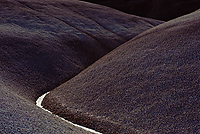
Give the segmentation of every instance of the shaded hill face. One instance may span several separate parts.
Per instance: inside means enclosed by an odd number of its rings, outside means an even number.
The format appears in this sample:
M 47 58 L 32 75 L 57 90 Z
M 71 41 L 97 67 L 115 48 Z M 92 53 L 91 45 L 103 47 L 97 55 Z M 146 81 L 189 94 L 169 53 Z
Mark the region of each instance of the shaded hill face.
M 113 49 L 140 33 L 162 22 L 157 21 L 129 15 L 123 13 L 109 8 L 88 3 L 71 0 L 63 1 L 44 0 L 46 1 L 32 0 L 18 0 L 14 1 L 4 0 L 0 0 L 0 71 L 2 79 L 1 83 L 13 86 L 14 92 L 32 101 L 35 101 L 37 97 L 69 79 L 74 76 L 86 67 Z
M 66 118 L 89 126 L 99 131 L 106 133 L 200 133 L 200 118 L 199 114 L 200 104 L 200 53 L 200 10 L 193 13 L 162 24 L 139 35 L 116 49 L 99 60 L 72 79 L 50 92 L 46 97 L 43 104 L 50 110 Z
M 154 18 L 160 20 L 170 20 L 175 18 L 192 12 L 200 8 L 200 1 L 198 0 L 125 0 L 127 1 L 119 0 L 83 0 L 86 1 L 99 4 L 108 6 L 119 10 L 127 13 L 137 15 L 146 17 L 150 18 Z
M 5 86 L 0 84 L 0 107 L 1 105 L 0 112 L 0 118 L 1 116 L 0 123 L 0 133 L 3 134 L 28 134 L 32 133 L 39 134 L 65 134 L 63 133 L 72 134 L 89 134 L 90 132 L 84 130 L 76 127 L 64 121 L 37 107 L 35 104 L 31 103 L 14 92 L 11 90 L 14 90 L 9 87 L 5 87 Z M 1 81 L 1 76 L 0 79 Z

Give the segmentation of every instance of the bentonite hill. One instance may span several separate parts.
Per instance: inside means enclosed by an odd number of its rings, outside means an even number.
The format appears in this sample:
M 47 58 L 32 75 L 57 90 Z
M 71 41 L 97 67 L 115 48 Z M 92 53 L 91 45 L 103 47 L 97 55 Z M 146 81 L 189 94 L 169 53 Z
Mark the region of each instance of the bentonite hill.
M 43 101 L 46 108 L 61 116 L 78 123 L 87 126 L 104 133 L 192 133 L 200 133 L 200 57 L 200 10 L 187 15 L 167 22 L 144 32 L 126 43 L 117 48 L 99 60 L 76 76 L 62 85 L 50 92 Z
M 0 48 L 1 52 L 0 62 L 2 71 L 1 76 L 4 80 L 13 85 L 18 84 L 20 85 L 16 89 L 19 94 L 31 100 L 34 100 L 43 93 L 54 88 L 61 83 L 69 79 L 89 65 L 113 49 L 140 33 L 160 23 L 159 21 L 152 20 L 125 14 L 109 8 L 82 2 L 74 1 L 47 1 L 31 0 L 9 1 L 3 0 L 0 4 L 1 13 L 0 14 L 1 19 L 0 22 L 0 38 L 1 44 Z
M 5 133 L 84 133 L 84 131 L 70 125 L 43 111 L 35 106 L 36 99 L 44 93 L 51 90 L 57 86 L 73 77 L 82 70 L 113 49 L 127 41 L 140 33 L 163 22 L 161 21 L 153 20 L 126 14 L 110 8 L 89 3 L 71 0 L 1 0 L 0 3 L 0 86 L 1 105 L 0 112 L 1 117 L 0 122 L 0 132 Z
M 199 10 L 188 15 L 166 22 L 137 16 L 124 13 L 108 7 L 76 0 L 0 0 L 0 118 L 0 133 L 7 134 L 28 134 L 32 133 L 39 134 L 58 134 L 62 133 L 73 134 L 92 133 L 88 131 L 64 121 L 56 116 L 45 111 L 35 105 L 35 101 L 43 94 L 50 91 L 43 101 L 43 105 L 52 112 L 73 122 L 93 129 L 105 133 L 200 133 L 199 114 L 200 93 L 199 88 L 199 65 L 200 33 L 199 29 L 200 23 L 200 12 Z M 171 12 L 162 13 L 165 9 L 159 4 L 155 4 L 156 10 L 148 10 L 149 14 L 153 13 L 156 17 L 151 18 L 159 18 L 161 13 L 165 18 L 168 13 L 169 16 L 186 14 L 198 8 L 198 2 L 194 0 L 186 1 L 181 0 L 173 7 L 178 7 L 186 2 L 189 10 L 179 10 L 180 14 Z M 132 3 L 124 5 L 128 9 Z M 147 3 L 148 7 L 152 7 L 152 3 Z

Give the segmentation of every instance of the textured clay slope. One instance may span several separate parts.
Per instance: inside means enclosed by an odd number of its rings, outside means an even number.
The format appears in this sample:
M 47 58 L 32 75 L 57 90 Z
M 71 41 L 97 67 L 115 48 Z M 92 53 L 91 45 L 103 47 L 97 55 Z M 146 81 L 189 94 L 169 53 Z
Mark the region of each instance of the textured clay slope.
M 128 42 L 122 45 L 99 60 L 75 77 L 52 91 L 46 97 L 43 104 L 50 110 L 68 119 L 87 125 L 105 133 L 181 133 L 199 133 L 200 131 L 200 83 L 200 22 L 200 10 L 193 13 L 162 24 L 143 33 L 137 36 Z
M 3 134 L 67 134 L 89 134 L 90 132 L 84 130 L 76 127 L 62 120 L 39 108 L 34 104 L 26 100 L 19 96 L 14 92 L 12 92 L 12 89 L 4 86 L 0 84 L 0 133 Z
M 127 13 L 137 15 L 146 17 L 150 18 L 154 18 L 160 20 L 170 20 L 175 18 L 192 12 L 200 8 L 200 1 L 198 0 L 82 0 L 84 1 L 88 1 L 90 2 L 108 6 Z
M 13 91 L 29 100 L 34 101 L 42 94 L 54 88 L 74 76 L 89 65 L 113 49 L 140 33 L 162 22 L 129 15 L 128 15 L 110 8 L 73 0 L 34 0 L 1 0 L 0 3 L 0 72 L 2 79 L 1 83 L 13 86 Z

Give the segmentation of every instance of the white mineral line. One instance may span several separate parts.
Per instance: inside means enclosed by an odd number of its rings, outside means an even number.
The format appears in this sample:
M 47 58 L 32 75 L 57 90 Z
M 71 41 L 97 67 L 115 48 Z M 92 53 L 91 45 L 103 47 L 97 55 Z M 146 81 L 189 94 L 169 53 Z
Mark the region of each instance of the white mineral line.
M 64 118 L 58 116 L 58 115 L 54 115 L 61 119 L 67 122 L 68 123 L 80 128 L 81 128 L 87 131 L 97 134 L 103 134 L 101 133 L 96 131 L 85 127 L 83 126 L 81 126 L 77 124 L 75 124 L 69 121 L 64 119 Z M 52 112 L 42 107 L 44 106 L 41 105 L 44 98 L 49 92 L 48 92 L 44 94 L 37 99 L 36 104 L 37 106 L 46 111 L 52 114 Z

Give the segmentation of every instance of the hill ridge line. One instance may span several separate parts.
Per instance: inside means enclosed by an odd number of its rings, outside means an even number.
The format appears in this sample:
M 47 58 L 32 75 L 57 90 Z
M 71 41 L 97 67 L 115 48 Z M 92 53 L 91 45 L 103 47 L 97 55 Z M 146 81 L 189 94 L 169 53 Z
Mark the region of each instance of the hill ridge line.
M 72 125 L 85 130 L 89 132 L 91 132 L 95 134 L 103 134 L 101 133 L 86 127 L 73 123 L 59 116 L 54 114 L 50 111 L 46 109 L 42 106 L 42 102 L 46 95 L 48 95 L 50 92 L 51 91 L 47 92 L 40 96 L 36 101 L 36 106 L 40 107 L 41 109 L 53 115 L 54 115 L 62 120 L 63 120 L 68 123 Z

